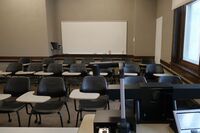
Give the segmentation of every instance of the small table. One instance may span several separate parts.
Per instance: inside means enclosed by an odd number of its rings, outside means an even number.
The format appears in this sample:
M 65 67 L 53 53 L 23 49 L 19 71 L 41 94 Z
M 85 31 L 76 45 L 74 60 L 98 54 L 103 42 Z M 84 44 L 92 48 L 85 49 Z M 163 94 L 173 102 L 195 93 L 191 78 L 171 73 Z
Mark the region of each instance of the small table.
M 42 103 L 47 101 L 51 99 L 51 97 L 49 96 L 40 96 L 34 95 L 34 91 L 30 91 L 26 93 L 17 98 L 16 101 L 26 103 Z
M 3 100 L 8 98 L 11 97 L 11 94 L 0 94 L 0 100 Z

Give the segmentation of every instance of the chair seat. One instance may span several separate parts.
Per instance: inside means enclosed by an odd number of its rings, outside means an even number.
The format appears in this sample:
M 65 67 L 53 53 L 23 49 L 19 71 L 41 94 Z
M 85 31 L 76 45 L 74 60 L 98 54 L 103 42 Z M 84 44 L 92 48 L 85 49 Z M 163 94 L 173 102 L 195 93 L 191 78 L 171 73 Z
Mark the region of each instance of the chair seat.
M 18 111 L 24 107 L 26 105 L 24 103 L 20 103 L 14 100 L 10 100 L 8 101 L 4 101 L 0 102 L 0 111 L 1 113 L 14 112 Z
M 109 98 L 107 95 L 103 95 L 98 98 L 94 100 L 80 100 L 79 103 L 79 108 L 80 110 L 91 111 L 95 111 L 99 108 L 106 108 L 107 104 L 108 104 Z
M 60 111 L 62 109 L 63 103 L 62 101 L 50 101 L 43 103 L 39 103 L 35 104 L 35 105 L 32 110 L 32 113 L 35 114 L 47 114 L 56 113 Z

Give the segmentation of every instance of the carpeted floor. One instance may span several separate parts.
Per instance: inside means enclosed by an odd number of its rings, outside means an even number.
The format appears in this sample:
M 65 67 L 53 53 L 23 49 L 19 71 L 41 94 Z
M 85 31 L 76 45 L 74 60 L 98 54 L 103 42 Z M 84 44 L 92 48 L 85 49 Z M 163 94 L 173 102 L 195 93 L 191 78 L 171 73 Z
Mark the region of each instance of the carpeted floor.
M 32 117 L 31 126 L 32 127 L 61 127 L 60 119 L 58 114 L 52 114 L 48 115 L 42 115 L 42 122 L 40 125 L 36 123 L 34 123 L 35 119 L 35 117 Z M 76 113 L 74 107 L 74 103 L 72 99 L 69 99 L 67 103 L 70 110 L 71 120 L 71 122 L 69 123 L 67 123 L 68 118 L 66 109 L 63 105 L 63 107 L 61 111 L 61 115 L 62 113 L 64 127 L 74 127 L 75 125 L 76 117 Z M 12 122 L 8 122 L 8 115 L 6 114 L 1 114 L 0 112 L 0 127 L 17 127 L 18 125 L 17 117 L 16 113 L 11 113 Z M 24 109 L 23 109 L 19 112 L 20 114 L 21 119 L 21 123 L 22 127 L 27 127 L 28 125 L 28 120 L 29 116 L 26 113 L 25 107 Z M 119 109 L 119 102 L 117 101 L 110 101 L 110 108 L 113 109 Z M 4 85 L 5 84 L 1 84 L 0 87 L 0 93 L 2 93 Z M 35 90 L 37 88 L 34 86 L 32 86 L 31 90 Z M 74 89 L 79 87 L 73 87 Z M 85 112 L 84 114 L 83 112 L 83 116 L 86 114 Z M 79 120 L 79 124 L 80 126 L 80 122 Z M 88 111 L 87 113 L 88 114 Z

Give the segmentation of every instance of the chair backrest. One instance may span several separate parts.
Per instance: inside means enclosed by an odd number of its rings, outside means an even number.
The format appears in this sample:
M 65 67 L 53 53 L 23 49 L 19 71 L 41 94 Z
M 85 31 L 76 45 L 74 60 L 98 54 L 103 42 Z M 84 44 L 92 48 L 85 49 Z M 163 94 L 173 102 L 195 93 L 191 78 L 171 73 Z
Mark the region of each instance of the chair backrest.
M 102 62 L 111 61 L 112 61 L 112 58 L 105 57 L 101 59 Z
M 51 63 L 54 63 L 56 61 L 52 58 L 44 58 L 42 62 L 42 64 L 46 64 L 47 66 Z
M 94 59 L 92 58 L 84 58 L 81 63 L 85 64 L 89 64 L 90 62 L 94 62 Z
M 22 64 L 20 63 L 11 63 L 7 66 L 6 71 L 7 72 L 12 72 L 12 74 L 13 74 L 18 71 L 22 70 Z
M 127 85 L 135 84 L 140 83 L 146 83 L 146 79 L 144 77 L 140 76 L 131 76 L 129 77 L 125 77 L 124 80 L 124 84 Z
M 139 65 L 135 64 L 125 64 L 124 68 L 124 72 L 127 73 L 138 73 L 139 74 L 140 73 L 140 69 Z
M 146 73 L 152 74 L 157 73 L 164 73 L 164 71 L 163 67 L 159 64 L 148 64 L 146 67 Z
M 95 93 L 99 93 L 103 95 L 104 94 L 105 94 L 107 88 L 107 84 L 106 79 L 102 76 L 88 76 L 84 77 L 81 88 L 80 89 L 81 92 Z
M 64 58 L 63 64 L 68 64 L 69 65 L 77 63 L 76 62 L 75 58 L 69 57 L 65 57 L 67 58 Z
M 31 58 L 29 57 L 22 57 L 19 59 L 19 63 L 23 64 L 30 63 L 31 63 Z
M 178 84 L 182 84 L 183 83 L 181 79 L 179 78 L 181 77 L 175 76 L 171 75 L 173 76 L 163 76 L 159 77 L 159 83 L 165 83 Z
M 126 64 L 132 64 L 133 63 L 133 59 L 129 57 L 122 59 L 124 60 Z
M 58 77 L 44 77 L 46 78 L 42 78 L 39 84 L 39 86 L 37 92 L 38 95 L 48 96 L 55 97 L 61 97 L 66 96 L 66 92 L 67 92 L 65 87 L 64 80 L 62 78 Z
M 52 63 L 48 65 L 47 72 L 53 72 L 55 76 L 56 75 L 61 75 L 63 71 L 62 64 L 54 63 Z
M 141 63 L 144 64 L 154 64 L 155 63 L 154 59 L 148 58 L 142 58 Z
M 36 72 L 44 70 L 43 69 L 43 67 L 41 63 L 32 63 L 28 66 L 27 71 L 35 71 Z
M 4 93 L 10 94 L 15 97 L 17 97 L 29 91 L 30 89 L 30 81 L 28 77 L 13 77 L 8 80 L 4 89 Z
M 70 67 L 69 71 L 72 72 L 85 72 L 86 71 L 86 67 L 85 64 L 71 64 Z

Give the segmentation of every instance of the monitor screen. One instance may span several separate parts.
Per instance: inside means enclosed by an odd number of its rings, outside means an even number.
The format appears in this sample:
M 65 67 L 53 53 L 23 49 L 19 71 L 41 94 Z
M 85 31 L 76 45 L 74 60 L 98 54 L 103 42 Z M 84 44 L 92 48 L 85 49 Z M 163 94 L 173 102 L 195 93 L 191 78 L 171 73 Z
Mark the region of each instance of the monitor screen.
M 200 112 L 186 112 L 184 113 L 177 113 L 177 116 L 181 130 L 197 129 L 200 129 Z
M 194 109 L 192 110 L 182 110 L 174 111 L 174 115 L 176 123 L 177 128 L 179 133 L 193 133 L 194 131 L 199 133 L 200 131 L 200 110 L 198 109 Z

